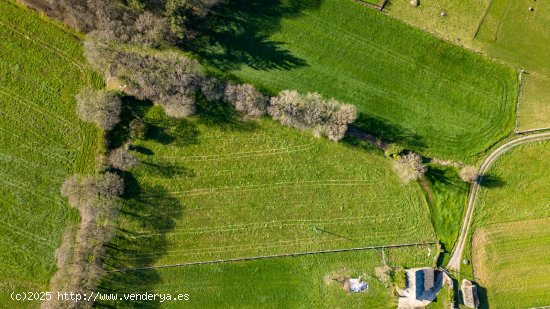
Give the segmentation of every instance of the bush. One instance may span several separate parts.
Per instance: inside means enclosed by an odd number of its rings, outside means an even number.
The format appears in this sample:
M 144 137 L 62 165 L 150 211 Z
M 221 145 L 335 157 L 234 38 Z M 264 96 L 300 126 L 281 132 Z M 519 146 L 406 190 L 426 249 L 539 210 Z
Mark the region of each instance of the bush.
M 406 277 L 406 272 L 404 269 L 400 268 L 393 273 L 393 274 L 392 278 L 394 286 L 398 289 L 405 289 L 407 280 Z
M 76 96 L 77 104 L 77 113 L 82 121 L 94 123 L 100 128 L 104 130 L 111 130 L 120 121 L 121 101 L 118 95 L 114 92 L 98 91 L 88 89 L 84 89 Z
M 385 156 L 395 159 L 399 159 L 401 154 L 404 150 L 405 149 L 401 146 L 397 144 L 389 144 L 387 148 L 384 152 Z
M 129 131 L 130 138 L 135 139 L 145 139 L 147 132 L 148 129 L 146 123 L 144 122 L 140 119 L 134 119 L 129 123 L 130 133 Z
M 334 99 L 324 100 L 318 93 L 309 93 L 305 95 L 301 95 L 296 91 L 284 90 L 276 97 L 271 98 L 271 104 L 268 109 L 269 115 L 283 124 L 294 127 L 311 130 L 316 133 L 323 135 L 334 141 L 338 141 L 343 138 L 349 124 L 355 120 L 357 115 L 356 108 L 352 105 L 342 104 Z
M 401 156 L 399 160 L 395 162 L 395 168 L 398 174 L 403 181 L 407 182 L 419 179 L 427 170 L 426 166 L 422 163 L 422 158 L 420 155 L 410 151 L 407 155 Z
M 215 78 L 209 77 L 211 78 L 206 78 L 201 82 L 200 87 L 203 94 L 208 101 L 215 101 L 219 100 L 223 98 L 225 93 L 225 86 L 222 82 Z
M 473 166 L 466 166 L 461 169 L 460 174 L 461 179 L 465 182 L 472 183 L 478 180 L 479 176 L 477 168 Z
M 226 101 L 233 105 L 237 111 L 244 113 L 250 116 L 257 117 L 261 116 L 266 114 L 268 102 L 268 98 L 249 84 L 233 85 L 235 84 L 228 84 L 225 88 L 224 96 Z

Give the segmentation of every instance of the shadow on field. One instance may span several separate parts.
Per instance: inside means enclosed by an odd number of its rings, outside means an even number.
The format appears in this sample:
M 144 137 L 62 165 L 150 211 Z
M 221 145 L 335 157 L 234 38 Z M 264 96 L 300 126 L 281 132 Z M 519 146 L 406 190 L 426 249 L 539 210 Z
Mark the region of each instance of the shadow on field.
M 503 187 L 506 183 L 503 179 L 498 176 L 489 174 L 482 177 L 479 183 L 480 186 L 486 188 L 494 188 Z
M 224 102 L 219 101 L 211 102 L 203 99 L 198 101 L 197 106 L 197 114 L 199 122 L 211 127 L 218 127 L 226 130 L 245 131 L 252 131 L 258 128 L 257 122 L 243 120 L 233 107 Z
M 167 253 L 167 246 L 166 233 L 172 230 L 175 225 L 175 220 L 182 216 L 182 206 L 176 198 L 171 197 L 170 193 L 161 186 L 141 188 L 134 177 L 129 173 L 125 173 L 125 180 L 127 188 L 125 194 L 125 200 L 118 219 L 118 230 L 116 235 L 109 245 L 107 251 L 108 259 L 104 262 L 108 271 L 98 287 L 98 291 L 102 293 L 151 293 L 154 286 L 160 282 L 160 276 L 156 270 L 146 270 L 115 272 L 109 272 L 109 270 L 150 266 Z M 123 307 L 134 308 L 156 308 L 160 306 L 159 301 L 142 301 L 120 300 L 116 302 L 97 301 L 95 306 L 105 308 L 119 308 Z M 148 195 L 152 198 L 144 198 Z
M 287 70 L 306 65 L 305 61 L 294 56 L 283 47 L 284 42 L 273 41 L 268 37 L 279 29 L 281 18 L 299 16 L 303 10 L 319 8 L 322 0 L 233 0 L 219 6 L 206 19 L 199 22 L 190 21 L 189 24 L 194 26 L 193 32 L 199 34 L 189 46 L 183 47 L 192 50 L 196 53 L 207 63 L 214 66 L 223 71 L 235 70 L 244 64 L 258 70 L 282 69 Z
M 120 115 L 121 121 L 117 124 L 113 130 L 109 132 L 107 138 L 109 142 L 108 148 L 112 149 L 117 148 L 123 145 L 128 139 L 130 130 L 129 125 L 132 120 L 136 118 L 143 118 L 148 109 L 152 107 L 152 103 L 149 101 L 142 101 L 132 97 L 124 96 L 122 99 L 122 110 Z
M 379 118 L 372 117 L 363 113 L 359 113 L 357 120 L 354 123 L 354 125 L 365 132 L 373 135 L 386 143 L 396 143 L 408 149 L 413 149 L 416 151 L 420 151 L 426 147 L 421 137 L 404 128 L 387 122 Z

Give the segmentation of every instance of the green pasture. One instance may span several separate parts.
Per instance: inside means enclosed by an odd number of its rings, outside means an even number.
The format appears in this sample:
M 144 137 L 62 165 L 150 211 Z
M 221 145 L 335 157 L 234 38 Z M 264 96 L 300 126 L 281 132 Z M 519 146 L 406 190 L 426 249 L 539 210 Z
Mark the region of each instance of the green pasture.
M 454 0 L 420 1 L 419 7 L 414 7 L 410 5 L 410 1 L 402 0 L 388 0 L 385 9 L 390 16 L 401 20 L 409 24 L 434 34 L 439 37 L 457 44 L 471 47 L 473 39 L 489 5 L 492 0 Z M 441 12 L 446 12 L 447 16 L 441 16 Z
M 207 36 L 198 41 L 196 51 L 203 61 L 233 74 L 235 78 L 256 84 L 274 94 L 283 89 L 296 89 L 302 92 L 314 91 L 357 106 L 360 113 L 357 125 L 387 141 L 396 142 L 431 156 L 466 159 L 479 153 L 509 133 L 514 125 L 514 111 L 517 93 L 517 77 L 514 71 L 471 52 L 437 39 L 430 35 L 353 1 L 326 0 L 301 2 L 287 1 L 280 3 L 240 5 L 238 0 L 217 18 L 213 18 L 208 25 Z
M 473 231 L 473 242 L 466 254 L 473 258 L 474 279 L 480 283 L 486 290 L 484 298 L 491 305 L 497 307 L 532 307 L 541 306 L 550 301 L 547 294 L 548 282 L 546 274 L 549 266 L 547 242 L 550 236 L 550 225 L 548 220 L 550 216 L 548 182 L 550 175 L 550 167 L 547 159 L 550 155 L 550 144 L 546 142 L 520 146 L 503 155 L 490 170 L 482 183 L 483 187 L 480 193 L 474 216 Z
M 226 117 L 227 110 L 217 115 L 216 106 L 203 107 L 198 116 L 181 121 L 169 120 L 157 106 L 147 110 L 143 117 L 150 127 L 148 139 L 134 142 L 131 147 L 142 162 L 133 172 L 129 182 L 133 189 L 119 220 L 120 235 L 114 243 L 119 250 L 113 250 L 114 267 L 133 267 L 147 265 L 161 265 L 276 254 L 416 242 L 434 241 L 435 237 L 421 190 L 417 184 L 403 185 L 394 174 L 389 161 L 377 151 L 366 144 L 353 140 L 335 143 L 292 128 L 283 127 L 268 119 L 246 121 Z
M 375 269 L 384 265 L 381 251 L 369 250 L 342 253 L 330 253 L 316 255 L 203 265 L 181 267 L 110 274 L 104 281 L 102 287 L 107 291 L 113 289 L 120 292 L 133 293 L 189 293 L 189 301 L 179 302 L 149 303 L 150 307 L 171 308 L 310 308 L 396 308 L 398 298 L 391 296 L 391 290 L 376 278 Z M 402 266 L 406 265 L 410 267 L 431 265 L 433 256 L 427 256 L 427 246 L 385 250 L 386 264 L 392 266 Z M 362 277 L 369 285 L 368 291 L 361 293 L 349 293 L 344 290 L 341 283 L 335 280 L 339 276 Z M 99 302 L 99 305 L 115 305 L 120 308 L 135 307 L 144 303 L 142 302 Z M 399 256 L 399 260 L 394 260 L 389 256 Z
M 0 93 L 0 293 L 0 303 L 9 306 L 36 306 L 37 303 L 11 303 L 8 295 L 13 291 L 47 291 L 48 282 L 55 270 L 54 250 L 59 246 L 64 228 L 68 222 L 77 222 L 77 212 L 69 207 L 59 193 L 59 188 L 64 179 L 75 172 L 90 173 L 94 171 L 94 156 L 100 145 L 99 132 L 92 127 L 79 121 L 74 111 L 74 95 L 82 86 L 94 84 L 94 80 L 90 70 L 85 66 L 80 43 L 73 34 L 33 12 L 5 1 L 0 1 Z

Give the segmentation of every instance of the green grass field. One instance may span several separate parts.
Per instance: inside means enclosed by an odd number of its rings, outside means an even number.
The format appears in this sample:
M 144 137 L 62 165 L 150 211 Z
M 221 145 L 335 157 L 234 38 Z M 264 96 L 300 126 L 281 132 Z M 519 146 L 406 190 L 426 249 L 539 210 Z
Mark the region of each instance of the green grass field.
M 437 36 L 461 45 L 471 46 L 474 37 L 478 27 L 482 20 L 491 0 L 464 0 L 460 1 L 452 0 L 422 1 L 418 7 L 412 7 L 408 1 L 393 0 L 389 0 L 385 10 L 391 16 L 401 20 L 409 24 L 435 34 Z M 440 12 L 447 12 L 447 17 L 440 16 Z
M 547 243 L 550 238 L 550 225 L 548 220 L 550 216 L 548 182 L 550 175 L 550 166 L 546 159 L 550 154 L 550 143 L 519 146 L 500 158 L 491 169 L 485 183 L 486 188 L 480 191 L 479 199 L 474 218 L 474 232 L 472 253 L 475 278 L 487 289 L 487 298 L 490 305 L 498 308 L 505 307 L 533 307 L 547 305 L 550 301 L 547 291 L 548 287 L 547 273 L 550 266 Z
M 371 250 L 341 253 L 335 253 L 295 257 L 183 267 L 112 274 L 104 282 L 107 292 L 114 287 L 116 291 L 150 293 L 189 293 L 190 300 L 185 302 L 170 302 L 151 304 L 151 307 L 172 308 L 310 308 L 395 308 L 397 303 L 396 298 L 391 296 L 391 291 L 382 284 L 376 277 L 374 268 L 384 265 L 379 251 Z M 432 264 L 433 256 L 427 256 L 427 246 L 385 250 L 387 264 L 391 266 L 423 266 Z M 361 276 L 369 285 L 369 291 L 361 293 L 349 293 L 343 290 L 341 283 L 333 280 L 337 274 L 344 276 Z M 143 303 L 119 302 L 115 304 L 120 308 L 133 306 Z M 99 305 L 112 305 L 112 302 L 99 302 Z M 400 257 L 397 261 L 392 259 L 394 255 Z M 148 279 L 140 281 L 140 277 Z
M 242 121 L 235 118 L 224 121 L 203 111 L 202 115 L 181 122 L 166 119 L 160 108 L 155 107 L 148 110 L 144 118 L 152 127 L 149 139 L 137 142 L 133 148 L 143 163 L 132 172 L 135 177 L 135 196 L 131 197 L 120 219 L 121 234 L 115 245 L 123 250 L 120 256 L 114 252 L 119 267 L 131 267 L 150 264 L 159 265 L 263 255 L 428 241 L 434 241 L 435 237 L 420 188 L 415 184 L 403 185 L 393 173 L 390 162 L 375 149 L 356 141 L 339 144 L 313 137 L 309 133 L 283 127 L 269 120 Z M 148 243 L 142 248 L 134 248 L 139 243 Z
M 443 247 L 445 253 L 451 252 L 457 239 L 463 214 L 465 204 L 466 206 L 469 187 L 467 183 L 463 182 L 454 168 L 437 166 L 430 166 L 426 175 L 426 179 L 429 184 L 429 191 L 427 198 L 430 210 L 430 217 L 437 235 Z M 446 260 L 449 256 L 446 254 L 440 257 L 442 258 L 441 263 L 445 264 Z
M 283 6 L 268 5 L 264 9 L 254 6 L 245 6 L 250 12 L 230 6 L 235 15 L 224 14 L 225 27 L 210 35 L 218 45 L 208 44 L 199 52 L 203 60 L 228 70 L 238 78 L 253 83 L 274 93 L 282 89 L 291 88 L 302 92 L 313 91 L 356 105 L 361 114 L 357 122 L 359 126 L 388 141 L 398 142 L 429 155 L 463 159 L 468 158 L 482 151 L 512 130 L 517 89 L 517 77 L 515 72 L 459 47 L 452 45 L 352 1 L 327 0 L 288 14 L 281 13 Z M 244 35 L 226 30 L 241 27 L 254 34 Z
M 473 239 L 473 263 L 475 275 L 487 290 L 487 299 L 491 307 L 502 308 L 515 308 L 538 307 L 544 306 L 550 303 L 548 274 L 550 270 L 550 263 L 548 258 L 550 250 L 547 245 L 550 241 L 550 218 L 526 220 L 491 225 L 477 229 Z
M 65 225 L 69 222 L 77 222 L 77 212 L 69 207 L 59 193 L 59 188 L 65 177 L 75 172 L 92 173 L 94 168 L 94 158 L 101 137 L 94 128 L 79 121 L 74 112 L 74 95 L 82 85 L 89 85 L 92 78 L 91 72 L 80 63 L 85 63 L 82 57 L 81 44 L 74 36 L 53 23 L 28 10 L 20 8 L 9 2 L 0 1 L 0 111 L 0 248 L 0 303 L 7 306 L 24 306 L 29 304 L 8 302 L 11 291 L 46 291 L 50 276 L 55 272 L 54 250 L 58 247 Z
M 543 1 L 535 2 L 528 0 L 493 0 L 481 25 L 476 39 L 485 53 L 491 56 L 521 69 L 525 69 L 529 74 L 525 74 L 524 87 L 521 99 L 523 105 L 520 105 L 520 130 L 550 127 L 549 103 L 547 99 L 550 95 L 550 57 L 547 52 L 550 45 L 550 34 L 546 30 L 550 25 L 550 3 Z M 529 11 L 528 7 L 533 7 L 534 11 Z

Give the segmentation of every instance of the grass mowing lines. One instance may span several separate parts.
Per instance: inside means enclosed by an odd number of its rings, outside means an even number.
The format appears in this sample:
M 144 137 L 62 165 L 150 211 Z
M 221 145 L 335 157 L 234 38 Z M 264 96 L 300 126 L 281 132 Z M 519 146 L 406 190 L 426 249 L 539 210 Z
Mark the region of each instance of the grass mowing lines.
M 98 86 L 90 84 L 99 81 L 85 66 L 80 43 L 72 34 L 61 31 L 59 27 L 36 13 L 5 1 L 0 1 L 0 22 L 2 26 L 0 33 L 3 39 L 0 43 L 0 139 L 0 162 L 1 178 L 0 221 L 2 226 L 0 236 L 0 251 L 11 254 L 2 254 L 0 270 L 0 303 L 10 307 L 37 307 L 38 303 L 15 303 L 3 296 L 15 291 L 20 291 L 30 286 L 37 290 L 45 290 L 51 276 L 55 270 L 54 250 L 58 247 L 65 224 L 77 220 L 76 210 L 70 210 L 59 195 L 59 188 L 64 178 L 76 172 L 87 173 L 94 171 L 94 158 L 96 150 L 101 147 L 99 134 L 91 125 L 80 123 L 75 114 L 74 96 L 82 86 Z
M 535 307 L 547 305 L 550 301 L 550 297 L 547 292 L 550 288 L 550 284 L 547 279 L 547 275 L 550 270 L 550 264 L 547 258 L 550 252 L 546 245 L 550 239 L 550 218 L 527 220 L 490 225 L 477 229 L 472 242 L 475 249 L 473 256 L 474 270 L 476 275 L 488 291 L 487 297 L 490 304 L 496 307 L 504 307 L 508 306 L 517 307 Z
M 361 114 L 357 122 L 359 126 L 389 141 L 398 142 L 431 155 L 464 159 L 479 153 L 512 130 L 514 107 L 517 89 L 517 76 L 513 71 L 460 48 L 435 39 L 426 34 L 383 16 L 376 12 L 352 2 L 329 0 L 321 3 L 319 8 L 304 11 L 281 20 L 280 25 L 269 36 L 271 42 L 279 42 L 281 48 L 296 58 L 303 60 L 304 64 L 286 70 L 278 69 L 257 69 L 252 65 L 240 65 L 233 73 L 237 78 L 254 83 L 272 92 L 287 88 L 295 88 L 302 92 L 313 91 L 356 105 Z
M 496 307 L 534 307 L 547 305 L 550 301 L 546 293 L 541 292 L 548 290 L 548 279 L 537 274 L 546 274 L 550 264 L 547 258 L 549 249 L 542 244 L 547 243 L 550 236 L 550 210 L 548 206 L 550 195 L 547 189 L 547 180 L 550 176 L 550 169 L 548 161 L 539 159 L 550 156 L 550 143 L 542 142 L 519 146 L 502 155 L 495 163 L 484 178 L 478 197 L 478 204 L 475 211 L 471 239 L 466 254 L 466 258 L 472 257 L 473 275 L 483 286 L 482 300 Z M 470 268 L 465 272 L 472 272 Z
M 103 287 L 107 289 L 116 286 L 117 290 L 125 292 L 139 292 L 172 293 L 179 291 L 190 294 L 190 300 L 184 303 L 186 307 L 195 308 L 235 307 L 242 308 L 270 307 L 279 308 L 323 307 L 370 308 L 387 308 L 396 306 L 396 302 L 392 297 L 390 292 L 375 276 L 375 267 L 384 266 L 379 249 L 349 252 L 320 254 L 294 257 L 276 258 L 243 262 L 238 262 L 138 271 L 131 274 L 111 273 L 108 281 L 111 285 Z M 388 260 L 389 266 L 401 266 L 401 263 L 425 265 L 430 264 L 430 258 L 426 256 L 426 245 L 418 248 L 399 248 L 385 249 L 386 254 L 406 257 L 396 263 L 392 260 Z M 348 294 L 337 281 L 331 278 L 339 276 L 362 276 L 369 284 L 369 292 Z M 176 308 L 182 303 L 174 302 L 166 302 L 160 305 L 163 308 Z M 134 277 L 136 280 L 121 280 Z M 141 281 L 137 278 L 148 278 Z M 130 302 L 124 305 L 132 306 Z
M 200 115 L 183 121 L 178 126 L 189 128 L 174 139 L 188 142 L 161 143 L 155 134 L 142 141 L 134 141 L 135 154 L 144 162 L 132 172 L 136 180 L 136 196 L 128 201 L 120 220 L 121 235 L 115 242 L 114 247 L 133 248 L 129 254 L 113 254 L 113 260 L 108 263 L 115 268 L 137 267 L 147 265 L 163 265 L 254 256 L 414 242 L 433 241 L 434 235 L 428 220 L 425 206 L 419 203 L 419 188 L 414 185 L 404 185 L 395 177 L 387 160 L 376 151 L 365 144 L 362 148 L 312 137 L 307 133 L 283 127 L 267 119 L 254 120 L 232 128 L 212 125 Z M 144 120 L 168 132 L 172 130 L 158 107 L 153 107 L 143 116 Z M 157 243 L 149 249 L 135 249 L 136 243 Z M 282 151 L 283 155 L 261 155 Z M 251 134 L 263 138 L 246 139 Z M 169 175 L 162 168 L 174 170 Z M 221 158 L 225 160 L 195 160 Z

